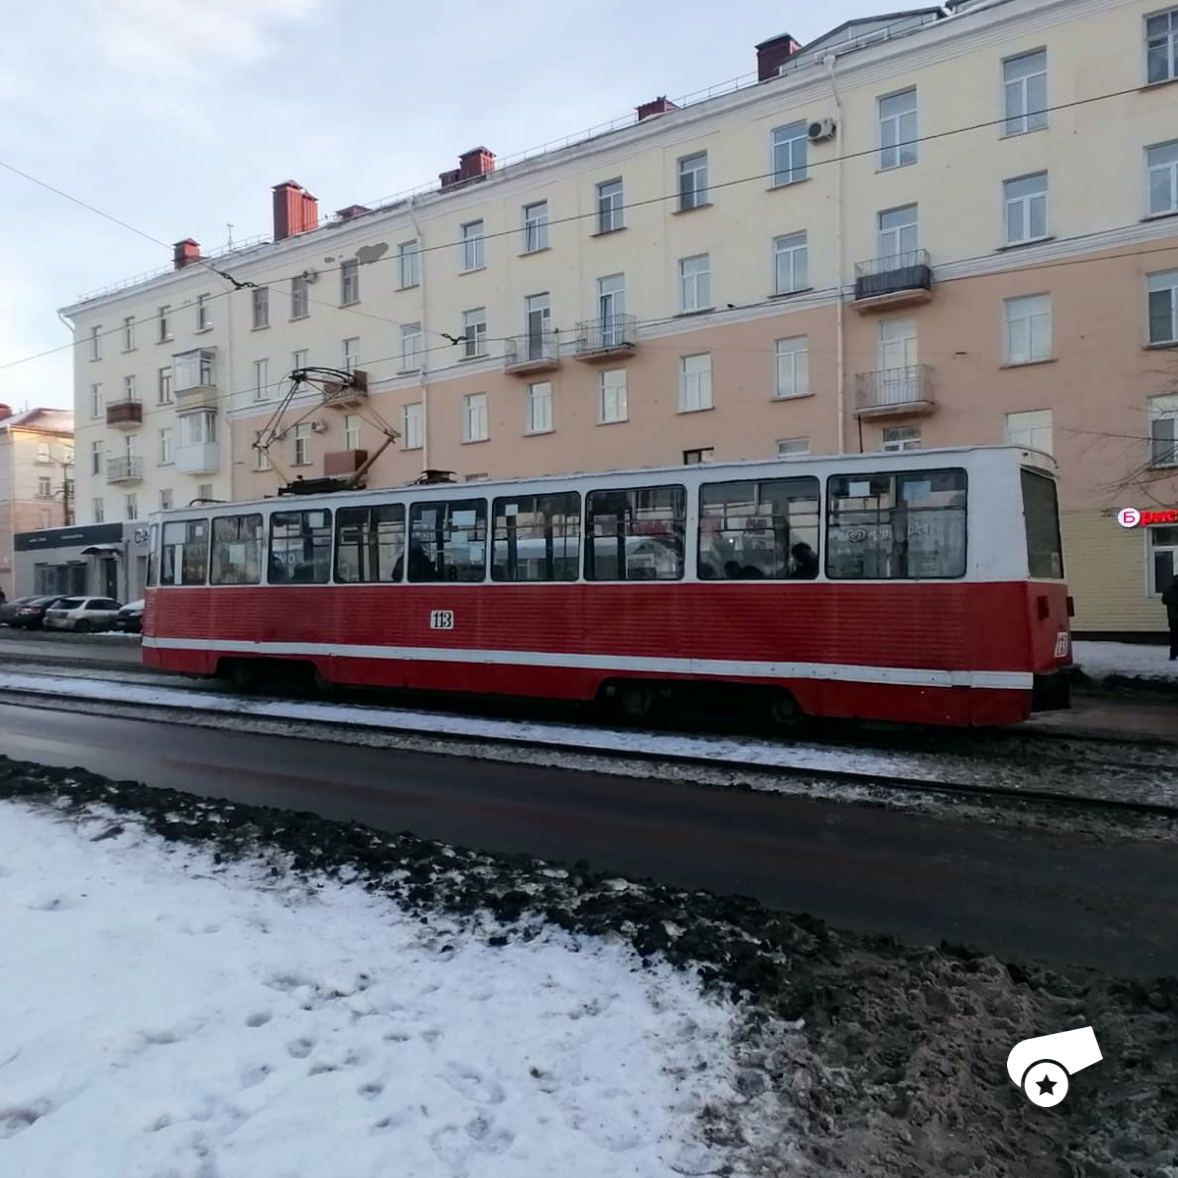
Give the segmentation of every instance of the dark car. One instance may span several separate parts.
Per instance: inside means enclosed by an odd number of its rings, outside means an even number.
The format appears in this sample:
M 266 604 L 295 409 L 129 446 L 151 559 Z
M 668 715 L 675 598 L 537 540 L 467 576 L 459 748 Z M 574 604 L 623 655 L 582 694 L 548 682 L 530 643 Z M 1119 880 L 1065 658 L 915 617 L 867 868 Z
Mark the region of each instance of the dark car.
M 144 600 L 139 600 L 125 605 L 119 610 L 113 621 L 112 626 L 114 630 L 129 633 L 141 633 L 144 607 Z
M 6 601 L 0 605 L 0 625 L 6 625 L 13 626 L 17 624 L 15 620 L 19 609 L 23 606 L 37 599 L 33 596 L 25 596 Z
M 38 630 L 42 628 L 46 611 L 62 599 L 62 595 L 34 597 L 23 599 L 16 610 L 14 618 L 9 624 L 15 628 L 24 628 L 30 630 Z

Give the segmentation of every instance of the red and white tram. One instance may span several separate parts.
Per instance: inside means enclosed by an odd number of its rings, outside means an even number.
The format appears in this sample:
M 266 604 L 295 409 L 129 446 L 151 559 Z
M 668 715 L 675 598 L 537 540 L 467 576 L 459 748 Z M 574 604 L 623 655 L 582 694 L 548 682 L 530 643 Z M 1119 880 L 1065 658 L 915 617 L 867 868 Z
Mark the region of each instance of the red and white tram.
M 756 687 L 781 720 L 795 713 L 967 726 L 1021 721 L 1039 707 L 1066 706 L 1070 637 L 1052 460 L 1017 447 L 977 447 L 732 463 L 303 495 L 171 511 L 154 518 L 143 644 L 144 662 L 166 670 L 247 680 L 270 660 L 296 661 L 330 683 L 583 700 L 609 695 L 635 714 L 666 689 L 685 683 Z

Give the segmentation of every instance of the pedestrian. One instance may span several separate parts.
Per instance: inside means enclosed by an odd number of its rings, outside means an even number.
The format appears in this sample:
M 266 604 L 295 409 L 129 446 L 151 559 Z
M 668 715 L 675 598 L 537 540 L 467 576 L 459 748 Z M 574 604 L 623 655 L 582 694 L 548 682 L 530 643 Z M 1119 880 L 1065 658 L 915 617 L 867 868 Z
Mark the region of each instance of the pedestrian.
M 1166 607 L 1169 635 L 1169 655 L 1170 661 L 1178 661 L 1178 577 L 1175 577 L 1162 594 L 1161 598 L 1162 604 Z
M 5 604 L 6 600 L 6 596 L 2 588 L 0 588 L 0 605 Z
M 788 575 L 794 579 L 812 579 L 817 576 L 819 564 L 817 555 L 811 546 L 804 542 L 797 542 L 791 549 L 791 553 L 794 559 L 794 570 Z

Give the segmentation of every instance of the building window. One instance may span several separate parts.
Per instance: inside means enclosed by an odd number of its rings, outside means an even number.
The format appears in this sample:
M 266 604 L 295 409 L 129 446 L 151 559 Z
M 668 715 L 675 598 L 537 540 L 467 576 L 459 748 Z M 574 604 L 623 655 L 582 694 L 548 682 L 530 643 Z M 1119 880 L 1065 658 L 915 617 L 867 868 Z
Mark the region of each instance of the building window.
M 138 518 L 137 494 L 133 493 L 129 493 L 125 495 L 125 519 L 132 522 Z
M 712 408 L 711 353 L 701 353 L 680 357 L 679 372 L 679 412 L 689 412 L 703 410 Z
M 96 419 L 101 418 L 104 413 L 104 401 L 102 387 L 102 383 L 96 383 L 91 385 L 91 416 Z
M 778 439 L 776 443 L 777 456 L 782 457 L 808 456 L 810 452 L 809 437 L 796 437 L 794 438 Z
M 702 206 L 708 203 L 708 164 L 706 151 L 681 158 L 678 162 L 678 177 L 679 211 L 688 211 Z
M 124 390 L 123 399 L 129 401 L 137 400 L 137 382 L 135 374 L 129 374 L 123 377 Z
M 165 427 L 158 430 L 158 465 L 171 465 L 173 461 L 173 427 Z
M 1152 84 L 1178 78 L 1178 7 L 1147 17 L 1146 23 L 1147 65 L 1147 81 Z
M 461 271 L 465 273 L 484 268 L 484 223 L 482 219 L 462 224 L 461 229 Z
M 1150 402 L 1150 432 L 1151 446 L 1150 465 L 1154 467 L 1167 467 L 1178 466 L 1178 402 L 1178 395 L 1171 394 L 1152 398 Z
M 90 329 L 90 342 L 91 360 L 100 360 L 102 355 L 101 346 L 101 326 L 97 326 Z
M 101 497 L 92 499 L 92 517 L 94 523 L 104 523 L 104 501 Z
M 598 234 L 613 232 L 624 228 L 623 186 L 621 178 L 597 184 Z
M 209 302 L 210 296 L 207 294 L 202 294 L 197 297 L 196 310 L 196 331 L 205 331 L 211 329 L 211 320 Z
M 402 324 L 400 331 L 401 356 L 399 370 L 404 373 L 419 371 L 422 366 L 423 349 L 422 344 L 422 331 L 419 323 Z
M 552 386 L 550 382 L 539 382 L 528 385 L 527 390 L 525 425 L 525 433 L 532 434 L 551 432 L 553 428 L 552 397 Z
M 1004 133 L 1009 136 L 1045 128 L 1047 124 L 1047 56 L 1045 48 L 1015 57 L 1003 61 L 1004 106 Z
M 200 349 L 173 356 L 173 387 L 176 392 L 202 387 L 213 387 L 215 383 L 213 370 L 214 354 L 211 350 Z
M 169 317 L 170 309 L 170 305 L 164 305 L 158 308 L 157 321 L 157 343 L 169 342 L 172 338 L 170 331 L 170 321 Z
M 420 282 L 420 261 L 419 248 L 417 240 L 411 240 L 399 244 L 397 253 L 398 271 L 398 289 L 406 289 L 416 287 Z
M 887 427 L 882 432 L 882 447 L 883 451 L 897 452 L 921 449 L 921 430 L 919 426 Z
M 173 493 L 171 489 L 161 489 L 159 492 L 159 510 L 164 511 L 172 510 L 173 505 Z
M 1167 344 L 1178 343 L 1178 269 L 1150 274 L 1147 278 L 1149 330 L 1149 343 L 1154 344 Z
M 356 415 L 344 415 L 344 450 L 359 450 L 360 444 L 361 418 Z
M 407 404 L 403 407 L 402 420 L 402 439 L 401 448 L 405 450 L 421 449 L 423 445 L 423 406 L 421 402 Z
M 773 185 L 778 186 L 792 184 L 807 178 L 807 153 L 808 149 L 807 124 L 804 120 L 773 129 L 771 133 Z
M 714 447 L 704 447 L 683 451 L 683 463 L 686 465 L 692 465 L 709 463 L 714 460 Z
M 262 286 L 253 288 L 251 292 L 252 298 L 252 325 L 255 330 L 269 327 L 269 287 Z
M 773 244 L 774 266 L 774 295 L 794 293 L 808 288 L 808 248 L 806 231 L 774 238 Z
M 196 499 L 199 501 L 213 501 L 213 484 L 209 483 L 198 484 Z
M 918 249 L 918 205 L 913 204 L 878 212 L 878 259 L 887 260 L 888 268 L 896 270 L 914 263 L 906 258 Z
M 523 252 L 532 253 L 548 248 L 548 206 L 546 200 L 523 206 Z
M 123 321 L 124 351 L 131 351 L 135 349 L 135 316 L 127 316 Z
M 50 497 L 52 493 L 51 478 L 48 476 L 38 476 L 38 485 L 37 496 L 41 498 L 46 498 Z
M 306 369 L 308 365 L 308 349 L 299 349 L 291 352 L 292 366 L 292 371 L 301 371 Z
M 305 318 L 309 313 L 309 302 L 308 281 L 306 275 L 300 275 L 291 278 L 290 305 L 290 316 L 291 320 Z
M 46 442 L 37 442 L 36 461 L 39 464 L 44 464 L 52 461 L 52 456 L 50 443 Z M 68 466 L 68 457 L 65 463 Z
M 1150 215 L 1161 215 L 1178 212 L 1178 140 L 1146 148 L 1147 169 L 1148 211 Z
M 599 372 L 598 422 L 602 424 L 626 421 L 628 417 L 627 375 L 625 369 L 607 369 Z
M 1170 586 L 1178 573 L 1178 527 L 1149 527 L 1149 544 L 1150 592 L 1157 597 Z
M 775 340 L 775 376 L 774 397 L 779 398 L 787 398 L 803 396 L 809 394 L 808 337 L 801 336 Z
M 360 337 L 352 337 L 342 341 L 343 363 L 344 370 L 350 373 L 355 371 L 359 365 L 360 347 Z
M 216 442 L 216 413 L 211 411 L 203 411 L 179 416 L 180 446 L 208 445 Z
M 474 393 L 464 395 L 463 403 L 462 442 L 467 443 L 478 442 L 489 439 L 488 422 L 487 393 Z
M 261 359 L 254 362 L 254 401 L 261 401 L 267 400 L 270 394 L 268 374 L 268 359 Z
M 172 393 L 172 366 L 166 366 L 158 369 L 157 380 L 157 395 L 158 403 L 162 405 L 171 404 L 173 400 Z
M 1003 302 L 1004 317 L 1004 364 L 1017 365 L 1037 362 L 1051 358 L 1052 346 L 1052 312 L 1050 295 L 1041 294 L 1007 299 Z
M 707 253 L 679 260 L 679 279 L 681 312 L 688 313 L 701 311 L 712 308 L 710 278 L 710 257 Z
M 1008 444 L 1039 451 L 1049 455 L 1053 454 L 1053 414 L 1051 410 L 1008 413 L 1004 422 L 1006 439 Z
M 360 301 L 359 262 L 355 259 L 350 259 L 342 262 L 340 269 L 341 290 L 340 297 L 340 306 L 346 306 L 355 304 Z
M 480 357 L 486 354 L 487 333 L 486 310 L 482 307 L 463 311 L 463 337 L 464 347 L 463 356 L 468 359 Z
M 910 165 L 917 163 L 917 91 L 913 89 L 878 99 L 879 131 L 879 166 L 881 170 Z
M 1004 181 L 1006 244 L 1015 244 L 1042 239 L 1048 235 L 1048 177 L 1046 171 L 1032 175 Z
M 304 422 L 295 426 L 293 431 L 294 453 L 293 464 L 297 466 L 309 465 L 308 444 L 311 431 L 310 422 Z
M 91 475 L 98 475 L 102 473 L 104 442 L 101 440 L 91 442 Z
M 266 430 L 255 431 L 253 447 L 253 470 L 259 472 L 264 472 L 273 469 L 268 450 L 262 447 L 262 440 Z
M 625 332 L 625 274 L 615 274 L 599 278 L 597 283 L 598 291 L 597 303 L 603 346 L 614 346 L 622 342 Z

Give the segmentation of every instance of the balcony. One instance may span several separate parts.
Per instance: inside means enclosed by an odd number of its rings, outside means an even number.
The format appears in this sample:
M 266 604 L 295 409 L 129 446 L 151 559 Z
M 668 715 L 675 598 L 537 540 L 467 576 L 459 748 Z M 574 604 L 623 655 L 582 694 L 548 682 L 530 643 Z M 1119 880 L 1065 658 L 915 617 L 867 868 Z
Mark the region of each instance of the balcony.
M 855 307 L 861 313 L 866 314 L 876 310 L 889 309 L 928 302 L 932 297 L 932 275 L 928 250 L 913 250 L 905 253 L 887 256 L 855 264 Z
M 107 460 L 106 475 L 106 483 L 113 484 L 136 483 L 142 481 L 143 469 L 143 459 L 136 457 L 125 456 L 118 458 L 111 458 Z
M 541 330 L 506 339 L 504 370 L 508 374 L 525 375 L 556 370 L 560 365 L 558 334 L 550 330 Z
M 138 428 L 142 423 L 143 412 L 141 402 L 137 400 L 127 399 L 107 404 L 105 412 L 106 425 L 112 428 L 127 430 Z
M 217 387 L 213 384 L 199 384 L 184 389 L 174 388 L 173 395 L 177 414 L 208 409 L 217 410 L 219 399 Z
M 636 352 L 636 326 L 635 317 L 631 315 L 615 315 L 601 319 L 579 323 L 576 332 L 575 354 L 577 359 L 589 363 L 598 363 L 631 356 Z
M 928 365 L 917 365 L 859 374 L 856 379 L 857 386 L 856 415 L 861 418 L 909 417 L 929 414 L 937 409 L 930 371 Z
M 198 442 L 178 445 L 174 452 L 174 469 L 180 473 L 196 475 L 217 473 L 219 469 L 219 447 L 217 442 Z

